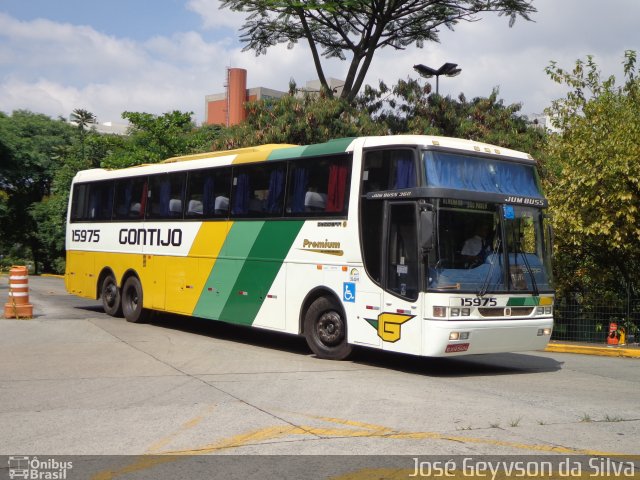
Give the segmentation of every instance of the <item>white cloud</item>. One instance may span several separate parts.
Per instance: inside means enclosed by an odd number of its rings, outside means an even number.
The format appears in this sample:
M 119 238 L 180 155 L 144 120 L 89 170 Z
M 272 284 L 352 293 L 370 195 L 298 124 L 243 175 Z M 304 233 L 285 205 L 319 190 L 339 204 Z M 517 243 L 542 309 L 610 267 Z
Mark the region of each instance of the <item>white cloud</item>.
M 187 3 L 187 8 L 201 16 L 204 28 L 228 28 L 237 31 L 243 23 L 246 16 L 245 14 L 234 12 L 227 8 L 220 9 L 220 0 L 189 0 Z
M 225 67 L 239 67 L 248 69 L 248 86 L 287 90 L 290 77 L 300 85 L 317 78 L 306 44 L 301 42 L 290 50 L 283 44 L 269 49 L 266 55 L 257 57 L 251 52 L 242 52 L 237 40 L 237 30 L 245 15 L 218 9 L 219 0 L 189 0 L 186 6 L 202 16 L 205 31 L 168 32 L 140 42 L 103 34 L 91 27 L 44 20 L 21 21 L 0 12 L 0 110 L 28 109 L 54 116 L 66 116 L 75 108 L 85 108 L 96 114 L 100 121 L 118 121 L 123 110 L 142 111 L 158 114 L 172 110 L 193 111 L 200 120 L 204 118 L 204 95 L 224 91 Z M 533 22 L 518 20 L 513 28 L 508 28 L 506 19 L 487 14 L 480 22 L 459 24 L 454 32 L 441 31 L 441 44 L 427 44 L 424 49 L 411 48 L 401 51 L 387 49 L 377 52 L 365 82 L 376 86 L 380 78 L 390 85 L 407 76 L 417 77 L 412 67 L 418 62 L 437 67 L 447 60 L 462 66 L 462 74 L 454 78 L 441 78 L 440 93 L 456 96 L 463 91 L 468 98 L 488 95 L 494 86 L 500 86 L 500 95 L 508 103 L 524 102 L 524 113 L 539 112 L 562 94 L 562 88 L 554 84 L 543 71 L 551 59 L 570 69 L 576 60 L 592 53 L 604 73 L 620 75 L 624 49 L 638 48 L 635 21 L 640 15 L 640 3 L 635 0 L 616 0 L 615 5 L 604 9 L 598 0 L 536 0 L 538 11 Z M 337 78 L 346 77 L 348 62 L 324 60 L 325 75 Z

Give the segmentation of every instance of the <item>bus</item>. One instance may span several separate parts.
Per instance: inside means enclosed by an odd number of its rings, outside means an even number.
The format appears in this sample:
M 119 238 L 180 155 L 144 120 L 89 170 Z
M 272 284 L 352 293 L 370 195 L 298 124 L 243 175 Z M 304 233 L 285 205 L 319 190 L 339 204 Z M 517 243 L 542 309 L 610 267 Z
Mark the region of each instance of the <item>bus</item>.
M 337 139 L 320 144 L 302 146 L 274 144 L 172 158 L 161 163 L 113 170 L 95 169 L 78 172 L 73 180 L 67 218 L 65 283 L 69 293 L 101 301 L 106 313 L 135 323 L 147 320 L 152 312 L 167 312 L 305 336 L 312 353 L 324 359 L 345 359 L 356 345 L 421 356 L 438 357 L 544 349 L 552 334 L 554 297 L 551 266 L 552 234 L 534 159 L 526 153 L 468 140 L 430 136 L 404 135 Z

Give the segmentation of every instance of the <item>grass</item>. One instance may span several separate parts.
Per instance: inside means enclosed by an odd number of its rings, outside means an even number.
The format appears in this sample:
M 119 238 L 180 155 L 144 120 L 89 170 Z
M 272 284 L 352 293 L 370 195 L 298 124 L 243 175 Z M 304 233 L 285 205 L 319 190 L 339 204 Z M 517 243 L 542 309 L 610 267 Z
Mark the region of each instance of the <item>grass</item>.
M 512 427 L 518 427 L 522 418 L 523 417 L 517 417 L 519 418 L 510 420 L 509 425 Z
M 585 423 L 589 423 L 593 421 L 589 414 L 585 413 L 584 413 L 580 420 L 580 422 Z

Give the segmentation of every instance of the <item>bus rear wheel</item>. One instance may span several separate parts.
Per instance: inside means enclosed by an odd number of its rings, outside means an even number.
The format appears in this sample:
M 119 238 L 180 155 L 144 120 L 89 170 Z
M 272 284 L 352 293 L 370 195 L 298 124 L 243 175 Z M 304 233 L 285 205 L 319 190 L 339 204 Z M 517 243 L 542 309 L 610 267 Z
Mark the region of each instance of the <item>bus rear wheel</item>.
M 142 286 L 139 279 L 134 276 L 130 276 L 125 282 L 121 291 L 122 301 L 122 310 L 125 317 L 128 322 L 139 323 L 146 321 L 149 312 L 143 309 L 143 293 Z
M 320 297 L 314 301 L 306 312 L 304 324 L 304 332 L 307 343 L 312 351 L 320 358 L 335 360 L 342 360 L 348 357 L 352 351 L 352 346 L 347 343 L 347 334 L 345 318 L 340 309 L 335 302 L 325 297 Z
M 120 291 L 118 288 L 115 277 L 109 273 L 104 279 L 101 286 L 101 298 L 104 311 L 111 316 L 118 317 L 122 316 L 122 308 Z

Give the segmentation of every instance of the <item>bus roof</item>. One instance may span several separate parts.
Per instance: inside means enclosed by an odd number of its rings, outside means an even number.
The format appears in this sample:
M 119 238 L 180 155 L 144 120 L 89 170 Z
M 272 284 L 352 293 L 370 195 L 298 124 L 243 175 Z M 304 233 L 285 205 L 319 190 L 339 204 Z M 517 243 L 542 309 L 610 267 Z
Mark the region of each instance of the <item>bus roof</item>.
M 267 144 L 259 146 L 173 157 L 156 164 L 145 164 L 119 169 L 95 169 L 85 170 L 77 173 L 74 181 L 92 181 L 104 179 L 161 173 L 219 166 L 275 160 L 282 160 L 313 156 L 329 155 L 350 152 L 357 148 L 369 148 L 391 146 L 419 146 L 427 148 L 440 148 L 484 154 L 534 162 L 533 158 L 526 153 L 480 142 L 456 138 L 421 135 L 393 135 L 389 136 L 378 136 L 334 139 L 324 143 L 301 146 L 286 144 Z

